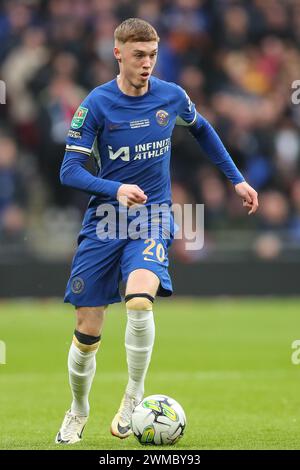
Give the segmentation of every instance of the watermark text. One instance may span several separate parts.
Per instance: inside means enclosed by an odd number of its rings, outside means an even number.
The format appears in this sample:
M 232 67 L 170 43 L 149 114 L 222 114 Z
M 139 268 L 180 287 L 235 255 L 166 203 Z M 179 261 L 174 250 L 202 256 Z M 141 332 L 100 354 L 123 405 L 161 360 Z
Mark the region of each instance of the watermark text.
M 0 340 L 0 365 L 2 364 L 6 364 L 6 346 L 5 342 Z
M 0 80 L 0 104 L 6 104 L 6 85 L 4 81 Z

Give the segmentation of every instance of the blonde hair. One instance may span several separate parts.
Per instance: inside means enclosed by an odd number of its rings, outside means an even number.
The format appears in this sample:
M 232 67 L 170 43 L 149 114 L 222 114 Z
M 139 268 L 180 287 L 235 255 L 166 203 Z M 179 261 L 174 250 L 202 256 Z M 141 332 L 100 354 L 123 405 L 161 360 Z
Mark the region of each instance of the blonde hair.
M 114 36 L 115 40 L 119 41 L 123 43 L 130 42 L 142 42 L 155 41 L 159 42 L 160 39 L 154 27 L 147 22 L 141 19 L 137 18 L 129 18 L 124 21 L 115 29 Z

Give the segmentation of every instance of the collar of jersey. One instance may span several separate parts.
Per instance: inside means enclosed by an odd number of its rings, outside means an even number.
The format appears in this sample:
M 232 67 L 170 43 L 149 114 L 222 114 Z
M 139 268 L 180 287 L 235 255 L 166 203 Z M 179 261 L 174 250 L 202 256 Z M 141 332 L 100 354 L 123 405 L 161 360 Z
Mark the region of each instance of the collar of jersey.
M 145 94 L 138 96 L 126 95 L 128 94 L 123 93 L 121 89 L 119 87 L 117 82 L 117 78 L 115 78 L 114 83 L 120 95 L 130 100 L 134 100 L 141 99 L 148 96 L 152 91 L 153 89 L 154 83 L 152 75 L 149 80 L 149 86 L 147 91 Z

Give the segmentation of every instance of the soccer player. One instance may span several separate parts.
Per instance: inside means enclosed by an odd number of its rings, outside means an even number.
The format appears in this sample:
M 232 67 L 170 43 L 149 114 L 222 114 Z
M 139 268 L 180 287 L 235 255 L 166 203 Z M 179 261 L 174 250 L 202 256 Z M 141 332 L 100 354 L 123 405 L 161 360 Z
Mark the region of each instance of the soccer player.
M 251 214 L 256 212 L 258 205 L 257 193 L 243 178 L 213 128 L 196 110 L 194 105 L 181 87 L 173 83 L 169 83 L 152 76 L 157 57 L 159 38 L 156 31 L 149 23 L 137 18 L 129 18 L 116 28 L 114 54 L 119 64 L 120 72 L 117 78 L 94 89 L 82 103 L 74 115 L 68 135 L 66 149 L 60 175 L 62 184 L 82 190 L 92 195 L 84 219 L 66 290 L 65 301 L 75 305 L 77 320 L 68 360 L 69 378 L 73 399 L 70 409 L 66 414 L 56 438 L 57 443 L 72 444 L 80 440 L 89 415 L 89 403 L 88 398 L 96 368 L 96 356 L 100 343 L 105 313 L 108 305 L 121 301 L 118 284 L 122 279 L 126 284 L 125 299 L 127 314 L 125 341 L 128 369 L 128 382 L 120 407 L 111 424 L 111 433 L 120 438 L 127 438 L 131 433 L 130 422 L 133 409 L 142 399 L 144 392 L 144 384 L 154 342 L 155 330 L 152 307 L 156 295 L 167 296 L 172 295 L 172 287 L 168 269 L 168 248 L 173 237 L 171 203 L 170 174 L 169 169 L 171 150 L 170 140 L 175 124 L 185 125 L 196 139 L 214 164 L 218 166 L 231 182 Z M 120 216 L 119 202 L 130 208 L 141 206 L 149 208 L 154 204 L 167 204 L 171 223 L 170 236 L 163 236 L 164 231 L 160 229 L 154 238 L 118 237 L 104 238 L 100 236 L 99 223 L 103 218 L 101 207 L 111 205 Z M 92 153 L 98 165 L 98 173 L 95 177 L 84 168 Z M 147 224 L 157 223 L 160 228 L 160 219 L 148 217 Z

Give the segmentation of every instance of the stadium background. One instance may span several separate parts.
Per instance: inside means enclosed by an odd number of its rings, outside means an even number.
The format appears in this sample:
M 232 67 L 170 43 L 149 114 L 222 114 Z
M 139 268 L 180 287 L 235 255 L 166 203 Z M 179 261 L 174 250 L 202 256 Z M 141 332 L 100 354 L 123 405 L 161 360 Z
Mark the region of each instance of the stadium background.
M 146 0 L 142 2 L 129 0 L 12 0 L 0 2 L 0 79 L 6 83 L 6 103 L 0 105 L 0 337 L 7 344 L 7 364 L 0 367 L 2 382 L 2 410 L 6 433 L 0 435 L 0 448 L 49 448 L 68 399 L 67 380 L 62 355 L 67 353 L 73 317 L 61 314 L 71 309 L 48 297 L 62 297 L 82 217 L 88 199 L 85 195 L 60 186 L 58 173 L 64 152 L 64 141 L 73 113 L 89 90 L 115 76 L 118 70 L 112 54 L 114 28 L 125 18 L 136 16 L 147 20 L 157 28 L 161 39 L 156 74 L 163 79 L 176 82 L 185 88 L 201 113 L 212 123 L 249 183 L 260 193 L 260 207 L 257 215 L 248 218 L 232 187 L 208 161 L 187 131 L 179 128 L 174 131 L 172 160 L 173 200 L 179 203 L 205 203 L 205 244 L 203 250 L 186 252 L 183 241 L 175 241 L 171 251 L 171 265 L 177 297 L 175 302 L 159 301 L 156 308 L 164 313 L 157 318 L 160 338 L 150 375 L 151 392 L 163 391 L 178 398 L 189 412 L 190 434 L 182 448 L 228 448 L 299 447 L 299 371 L 291 362 L 291 344 L 299 335 L 298 300 L 286 297 L 282 300 L 190 299 L 187 304 L 178 295 L 299 295 L 300 233 L 300 142 L 299 138 L 300 106 L 292 102 L 292 83 L 300 77 L 300 4 L 298 0 L 235 1 L 227 0 Z M 122 331 L 113 331 L 112 322 L 120 321 L 123 326 L 122 306 L 115 306 L 108 322 L 102 372 L 96 380 L 94 397 L 101 395 L 105 403 L 95 405 L 104 421 L 112 416 L 121 392 L 116 392 L 116 402 L 111 404 L 111 383 L 125 382 Z M 98 448 L 98 422 L 92 421 L 90 429 L 94 441 L 87 446 Z M 128 444 L 111 442 L 104 433 L 101 446 L 126 448 Z M 120 338 L 120 349 L 108 345 L 116 335 Z M 30 428 L 31 436 L 24 437 L 20 423 Z M 184 354 L 178 348 L 169 355 L 172 344 L 181 344 Z M 25 301 L 24 297 L 45 298 L 41 301 Z M 186 396 L 186 381 L 194 394 Z M 187 325 L 182 327 L 182 309 Z M 111 370 L 111 357 L 117 365 Z M 40 430 L 41 416 L 44 427 Z

